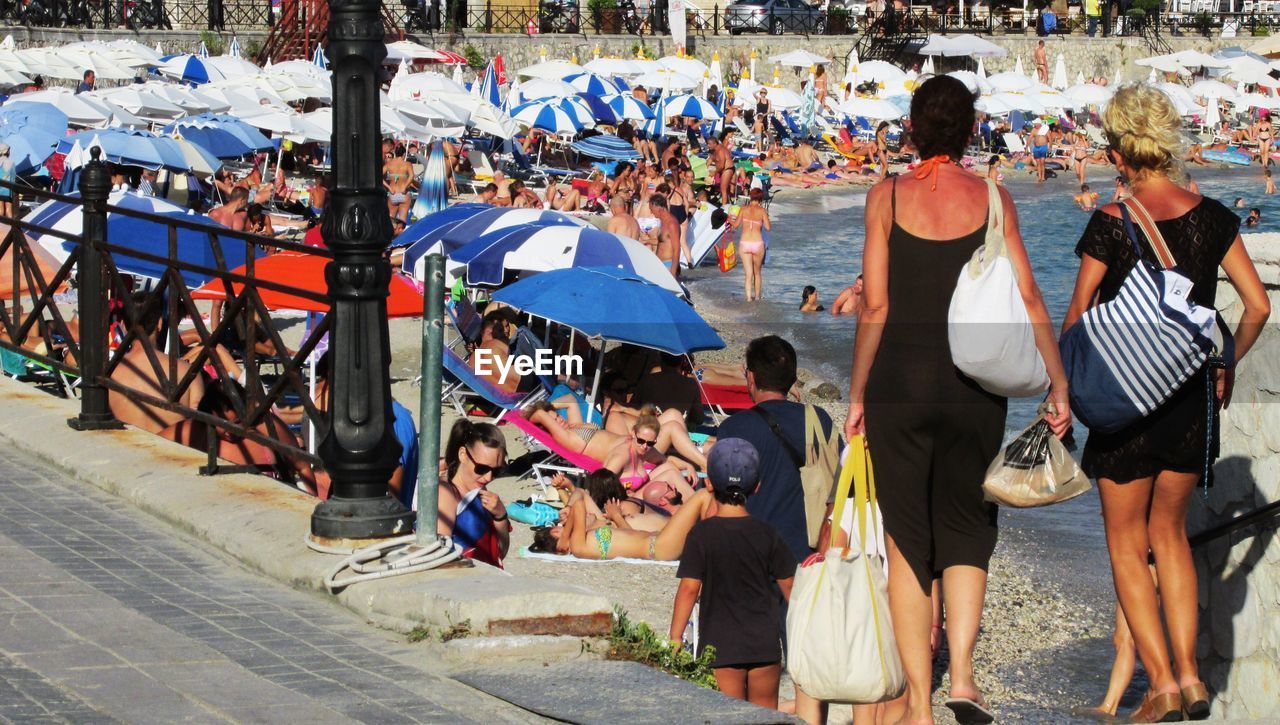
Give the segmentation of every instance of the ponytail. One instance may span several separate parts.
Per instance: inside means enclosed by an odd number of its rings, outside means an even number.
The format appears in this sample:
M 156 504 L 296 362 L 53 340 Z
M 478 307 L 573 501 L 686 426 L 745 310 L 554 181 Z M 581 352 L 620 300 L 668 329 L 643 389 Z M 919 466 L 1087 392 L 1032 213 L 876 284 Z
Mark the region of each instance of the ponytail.
M 469 449 L 473 445 L 478 444 L 501 450 L 505 456 L 506 441 L 502 434 L 496 426 L 490 423 L 475 423 L 466 418 L 459 418 L 452 427 L 445 447 L 445 459 L 448 479 L 452 480 L 456 474 L 460 463 L 459 449 L 465 447 Z

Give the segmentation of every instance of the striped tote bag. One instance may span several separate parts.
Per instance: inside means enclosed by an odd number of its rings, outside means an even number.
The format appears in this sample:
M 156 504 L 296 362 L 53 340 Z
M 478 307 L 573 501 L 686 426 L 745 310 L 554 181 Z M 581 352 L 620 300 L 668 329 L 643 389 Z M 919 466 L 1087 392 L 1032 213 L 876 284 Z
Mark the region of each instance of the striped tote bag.
M 1215 309 L 1195 304 L 1190 298 L 1193 282 L 1180 272 L 1151 216 L 1135 198 L 1120 204 L 1125 227 L 1138 259 L 1115 298 L 1086 311 L 1080 320 L 1063 334 L 1059 344 L 1068 376 L 1070 404 L 1073 414 L 1093 432 L 1112 433 L 1143 419 L 1167 400 L 1223 346 Z M 1135 217 L 1160 259 L 1155 262 L 1144 258 L 1134 226 Z

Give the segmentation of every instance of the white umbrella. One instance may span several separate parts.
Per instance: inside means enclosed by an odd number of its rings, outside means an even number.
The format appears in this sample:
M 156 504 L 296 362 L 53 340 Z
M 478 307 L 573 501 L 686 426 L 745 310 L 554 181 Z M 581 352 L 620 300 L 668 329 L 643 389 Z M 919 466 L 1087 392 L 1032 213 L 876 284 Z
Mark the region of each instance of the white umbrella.
M 748 79 L 739 83 L 739 89 L 735 100 L 739 106 L 743 106 L 752 103 L 758 88 L 765 88 L 769 100 L 775 110 L 791 110 L 799 108 L 803 105 L 803 99 L 798 93 L 786 88 L 771 86 L 764 86 Z
M 1262 85 L 1266 87 L 1277 87 L 1280 82 L 1271 76 L 1271 68 L 1269 64 L 1247 56 L 1242 56 L 1226 60 L 1231 65 L 1224 75 L 1234 80 L 1245 83 Z
M 1156 83 L 1155 87 L 1169 97 L 1180 115 L 1187 115 L 1203 109 L 1194 102 L 1194 98 L 1187 87 L 1178 84 L 1166 82 Z
M 402 114 L 423 124 L 430 125 L 465 125 L 470 122 L 472 114 L 470 108 L 434 97 L 420 97 L 422 98 L 390 101 L 390 107 Z
M 465 88 L 447 76 L 436 72 L 423 72 L 419 73 L 406 74 L 401 81 L 397 74 L 397 79 L 389 94 L 394 101 L 422 96 L 428 96 L 438 91 L 465 92 Z
M 84 94 L 80 94 L 77 98 L 105 117 L 105 122 L 92 125 L 96 127 L 121 127 L 146 130 L 150 128 L 152 121 L 145 120 L 110 102 L 98 98 L 88 97 Z
M 887 84 L 904 80 L 907 76 L 905 71 L 887 62 L 878 60 L 872 60 L 859 63 L 855 76 L 858 85 L 871 81 Z
M 921 75 L 933 75 L 936 73 L 932 56 L 927 56 L 923 64 L 921 70 Z
M 966 34 L 950 37 L 944 55 L 951 56 L 966 56 L 980 59 L 988 57 L 1005 57 L 1009 53 L 1006 49 L 979 36 Z
M 386 44 L 387 52 L 387 61 L 393 63 L 404 61 L 441 61 L 446 60 L 447 56 L 413 41 L 402 40 Z
M 243 122 L 260 129 L 266 130 L 299 143 L 316 142 L 329 143 L 332 131 L 327 132 L 291 109 L 281 109 L 265 107 L 261 113 L 240 117 Z
M 1232 100 L 1238 95 L 1237 90 L 1226 84 L 1215 80 L 1201 80 L 1192 85 L 1188 90 L 1192 97 L 1213 98 L 1220 98 Z
M 661 68 L 694 78 L 702 78 L 709 70 L 708 66 L 695 58 L 674 56 L 667 56 L 657 60 L 657 65 Z
M 1238 96 L 1232 101 L 1234 105 L 1240 108 L 1249 108 L 1254 107 L 1258 108 L 1275 109 L 1280 103 L 1280 98 L 1271 96 L 1267 96 L 1257 93 L 1246 93 Z
M 1124 82 L 1121 65 L 1117 64 L 1113 81 L 1111 86 L 1117 87 L 1121 86 Z
M 971 71 L 960 70 L 950 72 L 946 74 L 959 80 L 972 92 L 976 93 L 981 92 L 989 92 L 991 89 L 985 78 L 979 78 L 977 74 Z
M 632 95 L 628 93 L 601 97 L 601 100 L 607 104 L 622 118 L 634 121 L 646 121 L 653 118 L 653 110 L 647 105 Z
M 532 100 L 548 98 L 559 98 L 575 96 L 577 92 L 577 88 L 565 81 L 558 79 L 535 78 L 520 85 L 517 101 L 522 102 Z
M 1114 88 L 1101 86 L 1094 84 L 1081 84 L 1068 87 L 1062 94 L 1081 106 L 1099 106 L 1107 103 L 1115 92 Z
M 930 34 L 925 43 L 918 52 L 922 55 L 930 56 L 939 55 L 945 55 L 947 50 L 952 46 L 952 41 L 949 37 L 937 34 Z
M 518 132 L 518 127 L 506 113 L 486 100 L 463 93 L 441 91 L 433 94 L 427 99 L 432 105 L 444 103 L 450 107 L 464 109 L 470 112 L 470 117 L 466 122 L 467 126 L 476 130 L 505 139 L 510 138 Z M 413 108 L 397 106 L 404 112 L 413 115 Z
M 110 116 L 99 107 L 79 98 L 68 89 L 58 88 L 13 95 L 9 97 L 8 102 L 33 102 L 50 104 L 66 115 L 73 126 L 96 127 L 106 125 Z
M 1187 68 L 1226 68 L 1228 64 L 1225 59 L 1216 58 L 1200 51 L 1189 49 L 1170 54 L 1179 64 Z
M 461 87 L 465 87 L 464 79 L 462 69 L 462 64 L 455 64 L 452 73 L 452 80 Z
M 1083 85 L 1086 83 L 1086 79 L 1081 71 L 1078 71 L 1076 76 L 1074 85 Z
M 980 98 L 975 104 L 975 108 L 979 111 L 992 115 L 1002 115 L 1007 114 L 1017 109 L 1013 105 L 998 97 L 988 95 Z
M 1210 99 L 1205 110 L 1206 114 L 1205 119 L 1205 125 L 1212 127 L 1218 126 L 1221 122 L 1219 103 L 1217 99 Z
M 979 57 L 978 60 L 976 74 L 980 79 L 987 79 L 987 74 L 985 70 L 983 58 Z
M 688 94 L 681 94 L 670 97 L 663 105 L 666 120 L 680 115 L 698 119 L 717 119 L 721 117 L 715 106 L 702 97 Z
M 645 72 L 634 79 L 633 85 L 639 85 L 652 89 L 665 88 L 674 91 L 687 91 L 699 86 L 701 74 L 696 78 L 667 69 L 656 69 Z
M 1182 74 L 1186 74 L 1186 68 L 1174 54 L 1166 54 L 1137 60 L 1136 64 L 1141 66 L 1148 67 L 1161 72 L 1176 72 Z
M 885 100 L 854 96 L 839 105 L 837 110 L 852 117 L 862 117 L 877 120 L 895 120 L 901 118 L 904 114 L 898 106 Z
M 1047 109 L 1037 93 L 1010 92 L 999 92 L 983 98 L 986 100 L 993 100 L 1014 109 L 1039 115 L 1045 113 Z
M 209 57 L 204 61 L 206 66 L 214 68 L 226 78 L 231 79 L 258 75 L 262 70 L 258 65 L 239 57 L 228 55 Z
M 769 57 L 769 62 L 775 63 L 785 66 L 807 68 L 814 65 L 825 65 L 832 62 L 830 59 L 803 49 L 798 49 Z
M 613 58 L 597 58 L 587 63 L 584 67 L 591 72 L 604 76 L 628 76 L 637 75 L 645 71 L 641 66 L 633 60 Z
M 989 77 L 985 80 L 993 90 L 1000 92 L 1018 92 L 1033 89 L 1037 84 L 1019 71 L 998 73 Z
M 30 83 L 32 79 L 18 71 L 4 68 L 0 68 L 0 86 L 16 86 Z
M 1051 85 L 1058 90 L 1063 90 L 1069 85 L 1064 55 L 1060 53 L 1056 57 L 1055 69 Z
M 541 78 L 555 80 L 560 80 L 567 76 L 585 72 L 583 66 L 563 60 L 556 60 L 544 61 L 534 65 L 523 68 L 518 71 L 516 75 L 527 78 Z
M 75 71 L 74 79 L 81 79 L 85 70 L 92 70 L 99 79 L 108 80 L 132 79 L 138 74 L 136 70 L 104 52 L 82 48 L 28 48 L 16 52 L 34 70 L 39 66 L 41 72 L 48 68 L 46 75 L 66 79 L 67 75 L 63 69 L 68 67 Z
M 1021 57 L 1018 57 L 1016 60 L 1015 68 L 1013 72 L 1019 75 L 1025 75 L 1025 73 Z
M 189 115 L 196 115 L 208 112 L 221 113 L 229 110 L 230 105 L 212 101 L 208 98 L 198 96 L 193 88 L 159 81 L 149 81 L 142 85 L 148 92 L 182 108 Z
M 722 89 L 725 87 L 720 59 L 718 53 L 714 54 L 708 71 L 710 83 L 715 85 Z
M 155 122 L 168 122 L 189 114 L 186 110 L 153 93 L 143 86 L 126 86 L 92 91 L 83 95 L 108 101 L 126 110 L 140 118 Z

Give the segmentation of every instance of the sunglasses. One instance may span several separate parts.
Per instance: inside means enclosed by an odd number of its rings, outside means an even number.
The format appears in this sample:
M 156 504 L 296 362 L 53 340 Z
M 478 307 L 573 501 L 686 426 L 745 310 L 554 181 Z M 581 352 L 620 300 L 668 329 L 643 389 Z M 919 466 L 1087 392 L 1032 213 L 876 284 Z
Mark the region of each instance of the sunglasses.
M 472 463 L 476 476 L 484 476 L 492 473 L 495 477 L 499 477 L 505 472 L 505 463 L 494 466 L 477 462 L 467 449 L 463 448 L 468 458 Z
M 655 447 L 658 441 L 656 439 L 650 440 L 642 438 L 635 436 L 635 440 L 638 445 L 649 447 Z

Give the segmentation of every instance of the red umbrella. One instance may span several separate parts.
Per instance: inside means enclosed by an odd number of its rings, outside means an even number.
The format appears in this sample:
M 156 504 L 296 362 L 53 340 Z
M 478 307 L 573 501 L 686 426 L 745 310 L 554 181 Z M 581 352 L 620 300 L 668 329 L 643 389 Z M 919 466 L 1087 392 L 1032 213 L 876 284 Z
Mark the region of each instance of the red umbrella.
M 468 64 L 466 58 L 459 54 L 449 50 L 437 49 L 436 52 L 446 57 L 444 60 L 438 61 L 443 64 L 455 64 L 464 65 Z
M 313 312 L 325 312 L 329 311 L 328 288 L 324 273 L 328 258 L 296 252 L 283 252 L 255 260 L 255 278 L 326 296 L 324 301 L 258 286 L 258 293 L 265 305 L 271 310 L 295 310 Z M 388 302 L 388 317 L 417 317 L 423 314 L 423 294 L 411 280 L 399 274 L 392 274 Z M 227 295 L 223 281 L 215 279 L 193 291 L 192 296 L 196 299 L 225 299 Z M 243 289 L 242 284 L 233 282 L 233 292 L 238 295 Z M 246 275 L 246 267 L 242 266 L 231 271 L 236 274 Z
M 507 75 L 505 72 L 505 67 L 502 55 L 499 52 L 494 59 L 494 67 L 497 83 L 500 85 L 505 85 L 508 81 Z

